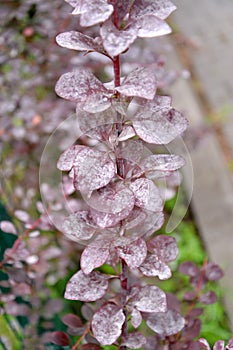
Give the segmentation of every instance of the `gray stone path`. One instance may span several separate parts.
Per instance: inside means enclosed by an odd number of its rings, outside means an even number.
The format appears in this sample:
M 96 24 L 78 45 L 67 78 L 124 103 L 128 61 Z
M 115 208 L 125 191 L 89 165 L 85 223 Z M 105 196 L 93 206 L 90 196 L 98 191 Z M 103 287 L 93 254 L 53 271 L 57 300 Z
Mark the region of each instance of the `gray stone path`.
M 222 127 L 222 132 L 233 156 L 233 0 L 204 0 L 200 1 L 190 0 L 173 0 L 179 9 L 174 13 L 172 19 L 179 31 L 186 37 L 196 43 L 198 50 L 190 49 L 188 53 L 195 77 L 200 83 L 209 107 L 218 111 L 227 106 L 232 106 L 232 110 Z M 192 200 L 191 204 L 196 218 L 199 229 L 211 259 L 225 269 L 225 275 L 222 284 L 225 291 L 225 303 L 233 330 L 233 184 L 232 177 L 228 170 L 223 151 L 216 135 L 212 132 L 191 152 L 194 174 L 194 184 Z M 179 80 L 171 89 L 175 106 L 187 113 L 191 125 L 203 125 L 205 121 L 205 110 L 191 81 Z M 169 65 L 180 68 L 181 64 L 179 58 L 174 52 Z M 186 186 L 190 186 L 189 169 L 184 172 Z

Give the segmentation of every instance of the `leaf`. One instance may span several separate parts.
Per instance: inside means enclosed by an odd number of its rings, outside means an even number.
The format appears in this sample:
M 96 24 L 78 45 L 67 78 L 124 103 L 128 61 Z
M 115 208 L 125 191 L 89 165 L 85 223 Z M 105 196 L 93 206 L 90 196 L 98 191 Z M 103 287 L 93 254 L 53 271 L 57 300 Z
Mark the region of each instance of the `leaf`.
M 145 242 L 143 239 L 139 238 L 140 239 L 134 240 L 129 244 L 124 244 L 118 245 L 116 246 L 119 257 L 124 260 L 129 267 L 129 268 L 134 269 L 139 267 L 145 259 L 147 254 L 147 247 Z
M 143 172 L 145 172 L 146 177 L 150 179 L 156 179 L 164 176 L 168 176 L 174 171 L 184 166 L 185 164 L 184 158 L 178 155 L 160 154 L 154 154 L 156 155 L 151 155 L 143 159 L 140 163 L 140 167 Z
M 179 268 L 179 272 L 180 272 L 191 277 L 194 277 L 198 275 L 199 274 L 199 270 L 197 266 L 193 263 L 188 261 L 186 262 L 185 262 L 181 264 L 180 264 Z
M 86 274 L 89 274 L 95 268 L 102 266 L 106 261 L 108 259 L 110 246 L 111 242 L 103 239 L 98 239 L 100 240 L 96 240 L 88 245 L 83 252 L 81 256 L 81 267 L 82 271 Z
M 145 103 L 143 107 L 141 107 L 134 117 L 132 122 L 136 132 L 139 137 L 146 142 L 150 143 L 159 144 L 166 144 L 170 142 L 174 139 L 180 134 L 187 128 L 187 119 L 183 115 L 183 114 L 170 107 L 166 107 L 166 103 L 167 99 L 162 96 L 156 96 L 155 101 Z
M 56 332 L 51 333 L 50 337 L 50 341 L 55 344 L 59 346 L 66 346 L 70 345 L 70 341 L 68 335 L 64 332 L 60 331 L 56 331 Z
M 80 270 L 72 276 L 67 285 L 64 297 L 70 300 L 78 300 L 86 302 L 95 301 L 103 297 L 106 292 L 108 288 L 108 277 L 105 275 L 98 272 L 92 272 L 88 275 L 86 275 Z
M 131 0 L 118 0 L 115 4 L 117 12 L 118 22 L 119 24 L 124 19 L 126 15 L 129 11 L 130 10 Z M 114 0 L 110 0 L 109 3 L 112 3 L 110 4 L 114 5 Z
M 80 318 L 80 317 L 77 316 L 73 314 L 67 314 L 62 317 L 62 322 L 66 325 L 73 328 L 78 328 L 82 326 L 82 322 Z
M 61 33 L 56 36 L 56 40 L 57 44 L 63 47 L 70 49 L 81 51 L 95 51 L 99 52 L 103 50 L 99 44 L 91 37 L 75 31 L 69 31 L 71 32 L 67 32 Z
M 85 146 L 77 145 L 73 145 L 62 153 L 59 158 L 57 164 L 57 168 L 62 171 L 70 171 L 75 161 L 76 156 L 80 150 L 81 151 L 84 147 Z
M 205 274 L 206 278 L 211 281 L 216 281 L 222 278 L 224 274 L 222 270 L 217 264 L 209 263 L 208 263 L 206 267 Z
M 99 23 L 104 22 L 110 17 L 113 12 L 114 8 L 111 4 L 108 4 L 107 0 L 82 0 L 80 7 L 76 10 L 76 9 L 71 13 L 74 14 L 79 14 L 80 12 L 80 25 L 86 27 L 88 27 Z
M 124 80 L 120 86 L 115 88 L 116 90 L 124 95 L 129 96 L 136 96 L 147 99 L 153 99 L 155 95 L 157 85 L 156 81 L 155 72 L 153 68 L 147 67 L 140 67 L 142 68 L 137 68 L 131 72 L 129 74 Z
M 102 346 L 101 348 L 99 345 L 92 343 L 87 343 L 89 344 L 85 344 L 81 346 L 81 350 L 102 350 Z
M 134 328 L 138 328 L 141 325 L 142 319 L 141 313 L 135 308 L 133 308 L 131 314 L 131 322 Z
M 89 205 L 91 206 L 91 213 L 94 221 L 96 225 L 102 228 L 115 226 L 119 222 L 127 217 L 132 210 L 134 206 L 134 196 L 131 190 L 126 187 L 121 188 L 111 187 L 113 186 L 108 186 L 98 191 L 96 191 L 90 199 Z
M 72 214 L 65 219 L 62 226 L 62 230 L 65 235 L 70 239 L 78 242 L 84 240 L 89 240 L 95 233 L 97 229 L 97 228 L 87 211 L 79 211 L 73 214 Z
M 157 17 L 163 20 L 167 18 L 176 8 L 176 7 L 173 3 L 168 0 L 135 0 L 131 11 L 130 13 L 130 17 L 138 19 L 138 18 L 143 17 L 147 15 L 152 15 Z
M 123 220 L 122 225 L 124 226 L 125 230 L 130 230 L 142 223 L 146 218 L 147 217 L 146 213 L 142 210 L 136 207 L 135 207 L 128 216 L 127 218 Z
M 205 349 L 210 350 L 211 350 L 211 349 L 206 339 L 202 338 L 201 338 L 198 340 L 200 344 L 204 346 Z
M 92 328 L 94 335 L 99 342 L 103 345 L 110 345 L 114 343 L 118 338 L 121 334 L 122 330 L 122 326 L 125 320 L 125 317 L 122 309 L 112 303 L 107 303 L 98 310 L 94 315 L 92 321 Z
M 17 232 L 14 224 L 11 222 L 7 220 L 4 220 L 0 222 L 0 228 L 3 232 L 7 233 L 11 233 L 12 234 L 17 235 Z
M 138 32 L 137 36 L 141 38 L 148 37 L 154 37 L 166 35 L 172 32 L 172 30 L 170 26 L 164 21 L 152 15 L 147 15 L 138 19 L 136 23 L 137 23 Z
M 127 162 L 137 163 L 141 160 L 142 154 L 143 156 L 144 147 L 142 142 L 138 140 L 138 141 L 129 140 L 123 144 L 121 149 L 120 150 L 119 157 L 121 157 L 123 159 L 127 160 Z
M 223 340 L 218 340 L 214 345 L 213 350 L 225 350 L 225 344 Z
M 100 151 L 89 147 L 84 147 L 76 156 L 75 160 L 74 171 L 74 187 L 82 192 L 87 193 L 105 186 L 109 183 L 114 176 L 116 171 L 115 167 L 115 163 L 111 160 L 107 152 Z
M 132 126 L 128 125 L 124 126 L 123 125 L 123 129 L 118 138 L 119 141 L 125 141 L 135 136 L 136 134 Z
M 149 327 L 150 328 L 155 332 L 159 334 L 164 336 L 168 336 L 176 334 L 182 330 L 184 328 L 185 324 L 185 320 L 177 311 L 173 310 L 169 310 L 166 312 L 159 312 L 155 314 L 149 314 L 147 317 L 146 322 Z
M 160 257 L 164 262 L 168 262 L 172 261 L 176 259 L 178 255 L 178 249 L 176 241 L 177 240 L 173 237 L 165 235 L 158 235 L 149 241 L 148 246 L 148 250 L 152 252 L 154 254 Z
M 159 212 L 163 210 L 163 201 L 160 195 L 160 194 L 159 190 L 151 180 L 144 178 L 140 178 L 130 183 L 130 188 L 134 194 L 135 198 L 135 205 L 142 208 L 143 209 L 148 210 L 154 212 Z
M 216 294 L 212 291 L 208 291 L 210 292 L 207 292 L 201 295 L 199 301 L 202 303 L 209 305 L 209 304 L 213 304 L 217 302 L 217 298 Z
M 147 256 L 147 257 L 140 267 L 140 271 L 146 276 L 149 277 L 158 276 L 160 280 L 165 280 L 171 277 L 171 271 L 168 265 L 161 260 L 158 256 L 152 254 L 152 255 Z
M 138 293 L 134 296 L 133 301 L 133 302 L 135 306 L 139 311 L 151 313 L 152 312 L 165 312 L 167 307 L 166 296 L 164 292 L 156 286 L 151 285 L 147 285 L 139 289 Z
M 137 332 L 134 332 L 127 335 L 128 336 L 123 336 L 122 339 L 121 346 L 123 345 L 131 349 L 137 349 L 142 347 L 146 344 L 147 340 L 141 333 Z
M 86 70 L 76 69 L 75 71 L 66 73 L 61 76 L 56 84 L 55 89 L 56 93 L 62 98 L 76 102 L 82 105 L 82 108 L 87 111 L 95 113 L 106 109 L 110 107 L 110 103 L 109 98 L 112 95 L 104 86 L 90 71 Z
M 112 21 L 108 20 L 101 26 L 100 33 L 101 36 L 103 41 L 103 45 L 105 49 L 111 57 L 117 56 L 129 48 L 130 45 L 134 42 L 137 37 L 137 33 L 138 31 L 136 27 L 134 26 L 130 26 L 125 29 L 120 30 L 116 28 Z

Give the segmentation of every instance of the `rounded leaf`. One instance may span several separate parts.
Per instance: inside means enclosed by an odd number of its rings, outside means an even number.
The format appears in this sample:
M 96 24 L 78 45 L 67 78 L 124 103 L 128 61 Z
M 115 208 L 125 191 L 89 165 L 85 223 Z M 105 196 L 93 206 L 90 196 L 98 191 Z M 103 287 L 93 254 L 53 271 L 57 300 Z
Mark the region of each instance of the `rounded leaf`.
M 152 312 L 162 312 L 166 311 L 167 307 L 166 296 L 164 292 L 156 286 L 151 285 L 147 285 L 139 289 L 138 293 L 134 296 L 133 301 L 133 302 L 135 306 L 139 311 L 151 313 Z
M 159 276 L 157 277 L 161 280 L 165 280 L 171 277 L 171 271 L 168 265 L 158 258 L 158 256 L 152 254 L 152 255 L 147 256 L 147 257 L 140 267 L 140 271 L 146 276 L 148 277 L 152 277 Z
M 130 349 L 137 349 L 142 347 L 146 344 L 147 340 L 141 333 L 137 332 L 134 332 L 127 335 L 128 336 L 123 336 L 122 339 L 121 346 L 123 345 L 129 348 Z
M 87 246 L 83 252 L 81 256 L 81 267 L 82 271 L 86 274 L 88 274 L 93 271 L 94 268 L 97 268 L 101 266 L 105 263 L 108 258 L 109 254 L 109 250 L 111 242 L 109 241 L 103 240 L 99 239 L 101 240 L 96 240 Z
M 0 228 L 3 232 L 8 233 L 10 233 L 16 235 L 17 233 L 16 229 L 13 223 L 9 221 L 5 220 L 4 220 L 0 222 Z
M 103 345 L 110 345 L 114 343 L 118 338 L 121 334 L 122 330 L 122 326 L 125 320 L 125 317 L 122 309 L 112 303 L 107 303 L 98 310 L 94 315 L 92 321 L 92 328 L 94 335 L 99 342 Z
M 151 239 L 148 243 L 148 250 L 159 257 L 165 262 L 169 262 L 174 260 L 177 258 L 178 254 L 178 249 L 176 241 L 177 240 L 173 237 L 165 235 L 159 235 Z
M 160 191 L 159 190 L 151 180 L 144 178 L 140 178 L 130 183 L 130 188 L 134 194 L 135 198 L 135 205 L 142 208 L 143 209 L 148 210 L 154 212 L 159 212 L 163 210 L 163 201 L 160 195 Z
M 80 318 L 77 316 L 73 314 L 67 314 L 62 317 L 62 322 L 66 325 L 72 328 L 78 328 L 82 326 L 82 322 Z
M 151 155 L 147 157 L 141 161 L 140 166 L 141 169 L 149 179 L 156 179 L 165 176 L 169 176 L 174 171 L 184 166 L 185 165 L 185 161 L 184 160 L 181 156 L 177 155 L 163 154 L 157 154 L 155 155 Z
M 70 345 L 70 341 L 68 336 L 65 332 L 59 331 L 55 331 L 57 332 L 53 332 L 50 336 L 50 341 L 54 344 L 58 345 L 59 346 L 66 346 Z
M 143 239 L 139 238 L 140 239 L 134 240 L 129 244 L 125 244 L 117 245 L 116 249 L 118 254 L 120 258 L 124 260 L 129 267 L 129 268 L 134 269 L 139 267 L 145 259 L 147 254 L 147 247 L 145 242 Z
M 184 327 L 185 325 L 185 320 L 177 311 L 173 310 L 169 310 L 166 312 L 159 312 L 155 314 L 149 314 L 146 320 L 147 325 L 155 332 L 159 334 L 164 336 L 168 336 L 176 334 L 181 331 Z
M 87 211 L 79 211 L 73 214 L 72 214 L 65 219 L 62 226 L 62 230 L 65 235 L 70 239 L 77 242 L 82 241 L 89 240 L 95 233 L 97 229 L 97 228 Z
M 106 292 L 108 288 L 108 276 L 105 275 L 98 272 L 93 272 L 86 276 L 81 270 L 72 276 L 67 285 L 64 297 L 70 300 L 78 300 L 86 302 L 93 301 L 97 300 L 103 297 Z
M 57 34 L 56 40 L 57 44 L 63 47 L 70 49 L 81 51 L 98 51 L 101 49 L 94 39 L 90 37 L 79 32 L 73 31 L 69 31 L 71 32 L 65 32 L 58 35 Z

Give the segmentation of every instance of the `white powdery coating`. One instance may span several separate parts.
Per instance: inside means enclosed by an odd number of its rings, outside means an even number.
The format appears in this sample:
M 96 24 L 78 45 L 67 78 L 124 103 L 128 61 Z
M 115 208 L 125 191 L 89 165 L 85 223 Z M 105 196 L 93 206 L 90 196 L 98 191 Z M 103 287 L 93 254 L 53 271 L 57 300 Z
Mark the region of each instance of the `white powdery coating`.
M 96 240 L 86 247 L 81 256 L 81 268 L 85 274 L 89 274 L 95 268 L 102 266 L 106 261 L 107 260 L 109 255 L 110 241 L 109 242 L 105 240 Z
M 73 31 L 69 31 L 71 32 L 65 32 L 60 34 L 56 36 L 56 41 L 59 46 L 66 48 L 81 51 L 98 51 L 101 49 L 98 44 L 96 44 L 95 40 L 92 38 L 79 32 Z
M 106 292 L 108 288 L 108 277 L 105 275 L 98 272 L 93 272 L 89 275 L 85 275 L 81 270 L 74 274 L 67 284 L 65 293 L 64 298 L 71 300 L 78 300 L 86 302 L 94 301 L 99 299 L 103 297 Z
M 4 220 L 0 222 L 0 229 L 6 233 L 10 233 L 16 235 L 17 233 L 16 229 L 13 223 L 9 221 L 5 220 Z
M 146 218 L 147 217 L 146 213 L 142 210 L 138 208 L 135 207 L 131 212 L 127 218 L 123 221 L 123 225 L 125 229 L 125 230 L 129 230 L 137 226 L 143 222 Z
M 184 158 L 178 155 L 161 154 L 157 155 L 151 155 L 142 160 L 140 164 L 140 168 L 144 171 L 146 176 L 151 179 L 156 179 L 164 176 L 168 176 L 172 173 L 171 172 L 176 170 L 184 166 L 185 162 Z
M 74 187 L 78 190 L 86 192 L 92 191 L 98 189 L 107 185 L 115 175 L 115 166 L 114 162 L 110 159 L 108 153 L 104 152 L 89 148 L 90 147 L 86 147 L 77 154 L 75 159 L 74 170 L 75 175 L 74 182 Z
M 135 205 L 136 205 L 144 209 L 154 212 L 159 212 L 163 210 L 163 201 L 160 195 L 160 194 L 159 190 L 151 180 L 144 178 L 139 178 L 141 179 L 137 179 L 130 184 L 130 188 L 133 192 L 135 197 Z
M 100 30 L 100 34 L 102 38 L 103 42 L 103 45 L 105 49 L 111 57 L 117 56 L 126 50 L 135 40 L 136 39 L 138 30 L 135 26 L 128 27 L 128 28 L 124 30 L 120 30 L 115 27 L 111 20 L 109 20 L 103 24 Z
M 65 219 L 63 223 L 62 230 L 67 237 L 73 241 L 88 240 L 93 236 L 96 231 L 96 227 L 92 221 L 89 217 L 89 215 L 87 211 L 80 211 L 70 215 L 70 216 Z
M 158 235 L 149 241 L 148 246 L 148 250 L 160 257 L 164 262 L 168 262 L 172 261 L 176 259 L 178 255 L 178 249 L 177 245 L 176 240 L 174 237 L 163 235 Z
M 171 309 L 166 312 L 164 312 L 148 315 L 148 317 L 146 321 L 147 325 L 155 332 L 161 335 L 165 336 L 169 336 L 175 334 L 176 334 L 184 328 L 185 323 L 185 319 L 176 311 Z
M 123 146 L 120 150 L 120 157 L 124 159 L 133 163 L 133 164 L 136 163 L 137 164 L 140 160 L 143 154 L 144 147 L 142 142 L 140 141 L 136 141 L 130 140 L 124 143 Z
M 145 242 L 143 239 L 139 238 L 139 239 L 135 240 L 129 244 L 122 244 L 117 246 L 117 251 L 120 258 L 124 259 L 129 268 L 133 269 L 137 268 L 142 264 L 146 257 L 147 253 L 147 247 Z
M 151 313 L 152 312 L 165 312 L 167 308 L 166 296 L 164 292 L 162 290 L 155 286 L 151 285 L 147 285 L 147 286 L 141 288 L 134 298 L 134 304 L 135 306 L 139 311 Z
M 176 8 L 176 7 L 173 3 L 168 0 L 135 0 L 133 4 L 132 10 L 130 14 L 132 18 L 136 18 L 141 17 L 148 15 L 153 15 L 161 19 L 166 19 Z
M 140 348 L 146 344 L 147 340 L 142 334 L 138 332 L 133 332 L 135 333 L 131 333 L 124 337 L 122 337 L 122 341 L 121 345 L 127 346 L 130 349 L 136 349 Z
M 63 152 L 60 156 L 57 163 L 57 168 L 62 171 L 67 171 L 71 170 L 72 167 L 75 160 L 75 158 L 77 154 L 84 146 L 75 145 L 71 147 Z
M 143 98 L 149 99 L 153 99 L 155 95 L 157 86 L 156 81 L 155 73 L 154 69 L 141 67 L 142 68 L 137 68 L 134 70 L 127 76 L 119 87 L 116 87 L 116 90 L 124 95 L 129 96 L 137 96 Z
M 97 24 L 101 22 L 105 22 L 110 16 L 113 12 L 114 9 L 112 5 L 110 4 L 105 0 L 82 0 L 82 2 L 78 9 L 78 12 L 81 13 L 80 18 L 80 25 L 86 27 L 91 26 Z M 72 14 L 76 14 L 75 10 Z
M 110 345 L 114 343 L 118 338 L 121 334 L 122 330 L 122 326 L 125 320 L 125 316 L 124 315 L 123 310 L 114 304 L 108 303 L 99 309 L 94 315 L 92 321 L 92 328 L 95 338 L 99 341 L 101 345 Z
M 141 325 L 142 319 L 141 313 L 135 308 L 133 308 L 131 314 L 131 322 L 134 328 L 138 328 Z
M 164 21 L 152 15 L 149 15 L 142 17 L 137 20 L 137 25 L 139 29 L 138 32 L 138 37 L 144 38 L 145 37 L 154 37 L 166 35 L 172 32 L 172 30 L 170 26 Z
M 149 277 L 153 277 L 158 276 L 160 280 L 165 280 L 171 277 L 171 271 L 168 265 L 166 264 L 155 255 L 149 255 L 142 264 L 139 269 L 145 276 Z

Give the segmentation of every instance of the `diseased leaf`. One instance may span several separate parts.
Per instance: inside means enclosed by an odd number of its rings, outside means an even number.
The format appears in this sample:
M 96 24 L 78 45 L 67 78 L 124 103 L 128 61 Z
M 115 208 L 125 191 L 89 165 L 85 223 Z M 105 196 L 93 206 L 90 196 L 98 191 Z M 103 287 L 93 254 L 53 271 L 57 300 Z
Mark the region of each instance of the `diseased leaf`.
M 135 205 L 142 208 L 143 209 L 148 210 L 154 212 L 159 212 L 163 210 L 163 201 L 160 195 L 160 194 L 159 190 L 151 180 L 144 178 L 140 178 L 130 183 L 130 188 L 134 194 L 135 198 Z
M 225 350 L 225 342 L 222 340 L 218 340 L 214 345 L 213 350 Z
M 108 259 L 111 242 L 103 239 L 99 239 L 94 241 L 87 246 L 83 252 L 81 256 L 81 267 L 82 271 L 86 274 L 89 274 L 95 268 L 102 266 L 106 261 Z
M 140 163 L 140 167 L 143 172 L 145 172 L 146 177 L 150 179 L 156 179 L 164 176 L 168 176 L 174 171 L 184 166 L 185 164 L 183 157 L 177 155 L 161 154 L 154 154 L 156 155 L 151 155 L 143 159 Z
M 147 15 L 138 19 L 137 22 L 138 33 L 137 36 L 142 38 L 147 37 L 154 37 L 161 36 L 169 34 L 172 30 L 170 26 L 164 21 L 152 15 Z
M 209 263 L 208 263 L 206 267 L 205 274 L 206 278 L 211 281 L 216 281 L 222 278 L 224 274 L 222 270 L 217 264 Z
M 178 255 L 178 249 L 177 245 L 176 240 L 174 237 L 163 235 L 158 235 L 149 241 L 148 246 L 148 250 L 152 252 L 154 254 L 160 257 L 164 262 L 168 262 L 172 261 L 176 259 Z
M 0 222 L 0 228 L 3 232 L 8 233 L 10 233 L 16 235 L 17 233 L 16 229 L 13 223 L 9 221 L 5 220 L 4 220 Z
M 175 334 L 176 334 L 183 329 L 185 324 L 185 320 L 177 311 L 173 310 L 169 310 L 166 312 L 159 312 L 155 314 L 149 314 L 147 317 L 146 322 L 149 327 L 155 332 L 161 335 L 165 336 L 169 336 Z
M 193 263 L 188 261 L 189 262 L 186 262 L 182 263 L 179 267 L 179 272 L 184 273 L 182 274 L 189 275 L 190 277 L 194 277 L 198 275 L 199 274 L 199 270 L 197 266 Z
M 58 95 L 63 98 L 69 100 L 82 104 L 83 109 L 93 113 L 102 111 L 110 107 L 110 103 L 109 98 L 111 94 L 97 78 L 90 71 L 86 70 L 76 69 L 75 71 L 66 73 L 61 76 L 58 81 L 55 87 L 55 90 Z
M 129 230 L 130 230 L 142 223 L 146 218 L 147 217 L 146 213 L 142 210 L 136 207 L 131 211 L 131 212 L 128 217 L 124 220 L 123 219 L 123 223 L 122 223 L 126 231 Z
M 121 22 L 125 17 L 128 12 L 129 12 L 131 3 L 131 0 L 118 0 L 115 5 L 116 6 L 118 23 L 122 23 Z M 114 0 L 110 0 L 109 3 L 112 3 L 110 4 L 114 5 Z
M 63 47 L 70 49 L 81 51 L 98 51 L 98 52 L 103 50 L 100 46 L 93 38 L 76 31 L 71 31 L 69 32 L 65 32 L 58 35 L 57 34 L 56 40 L 57 44 Z
M 125 317 L 122 309 L 112 303 L 107 303 L 98 310 L 94 315 L 92 321 L 92 328 L 94 335 L 101 345 L 110 345 L 114 343 L 118 338 L 121 334 L 121 329 L 123 324 L 125 320 Z
M 124 95 L 129 96 L 136 96 L 147 99 L 153 99 L 155 95 L 157 85 L 156 82 L 155 72 L 153 68 L 147 67 L 140 67 L 142 68 L 137 68 L 130 73 L 129 74 L 124 80 L 120 86 L 115 88 L 116 90 Z
M 101 26 L 100 33 L 101 36 L 103 41 L 103 45 L 105 49 L 111 57 L 117 56 L 129 48 L 130 45 L 134 42 L 137 37 L 137 33 L 138 31 L 136 27 L 134 26 L 130 26 L 125 29 L 121 30 L 117 29 L 111 20 L 107 21 Z
M 85 275 L 81 270 L 72 276 L 67 285 L 64 297 L 70 300 L 78 300 L 86 302 L 95 301 L 103 297 L 106 292 L 108 288 L 108 276 L 105 275 L 98 272 L 92 272 L 88 275 Z
M 137 19 L 144 16 L 148 15 L 152 15 L 164 20 L 165 19 L 176 9 L 176 7 L 173 3 L 168 0 L 135 0 L 129 17 Z
M 110 4 L 108 4 L 107 0 L 82 0 L 80 7 L 76 8 L 72 13 L 73 14 L 80 14 L 80 25 L 86 27 L 92 26 L 99 23 L 106 21 L 110 16 L 112 14 L 114 7 Z
M 165 312 L 167 308 L 166 296 L 164 292 L 156 286 L 151 285 L 147 285 L 147 286 L 142 287 L 134 297 L 133 302 L 135 306 L 139 311 L 151 313 L 156 312 Z
M 147 340 L 142 334 L 138 332 L 133 332 L 135 333 L 131 333 L 126 336 L 123 336 L 122 339 L 121 345 L 123 345 L 129 348 L 130 349 L 136 349 L 140 348 L 146 344 Z
M 183 114 L 170 107 L 164 107 L 165 103 L 166 105 L 167 98 L 162 96 L 156 96 L 153 102 L 148 101 L 143 107 L 141 107 L 134 117 L 133 120 L 133 125 L 137 134 L 140 138 L 146 142 L 150 143 L 159 144 L 166 144 L 170 142 L 174 139 L 180 134 L 187 128 L 187 119 L 183 115 Z
M 107 185 L 115 175 L 115 165 L 113 161 L 109 157 L 108 153 L 87 147 L 84 147 L 76 156 L 75 160 L 74 171 L 74 187 L 82 192 L 87 193 L 94 190 L 98 189 Z
M 216 294 L 212 291 L 208 291 L 210 292 L 207 292 L 201 295 L 199 300 L 203 303 L 209 305 L 209 304 L 213 304 L 217 302 L 217 298 Z
M 56 331 L 56 332 L 51 333 L 50 337 L 50 341 L 54 344 L 61 346 L 66 346 L 70 345 L 70 341 L 68 335 L 64 332 L 60 331 Z
M 72 214 L 65 219 L 62 226 L 62 229 L 65 235 L 70 239 L 78 242 L 84 240 L 89 240 L 95 233 L 97 229 L 97 228 L 87 211 L 79 211 L 73 214 Z
M 75 161 L 76 156 L 80 150 L 81 151 L 84 147 L 85 146 L 77 145 L 73 145 L 62 153 L 59 158 L 57 164 L 57 168 L 62 171 L 70 171 Z
M 123 129 L 118 138 L 119 141 L 125 141 L 135 136 L 136 134 L 132 126 L 128 125 L 127 125 L 123 127 Z
M 101 349 L 103 348 L 98 345 L 93 343 L 88 343 L 86 344 L 85 344 L 81 346 L 81 350 L 103 350 Z
M 123 144 L 121 149 L 120 150 L 119 156 L 123 159 L 127 160 L 129 163 L 130 161 L 134 164 L 135 162 L 136 164 L 140 161 L 143 154 L 144 147 L 142 142 L 130 140 Z
M 133 308 L 131 314 L 131 322 L 134 328 L 138 328 L 141 325 L 142 319 L 141 313 L 135 308 Z
M 143 239 L 139 238 L 140 239 L 134 240 L 129 244 L 124 244 L 118 245 L 116 246 L 118 254 L 121 259 L 124 259 L 128 266 L 132 269 L 138 268 L 142 263 L 146 257 L 147 253 L 147 247 L 145 242 Z
M 151 254 L 153 255 L 148 255 L 147 257 L 140 267 L 140 271 L 146 276 L 150 277 L 154 276 L 158 276 L 160 280 L 165 280 L 171 277 L 171 271 L 168 265 L 161 260 L 158 256 Z

